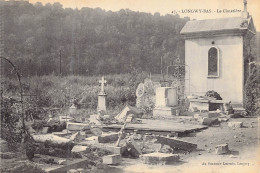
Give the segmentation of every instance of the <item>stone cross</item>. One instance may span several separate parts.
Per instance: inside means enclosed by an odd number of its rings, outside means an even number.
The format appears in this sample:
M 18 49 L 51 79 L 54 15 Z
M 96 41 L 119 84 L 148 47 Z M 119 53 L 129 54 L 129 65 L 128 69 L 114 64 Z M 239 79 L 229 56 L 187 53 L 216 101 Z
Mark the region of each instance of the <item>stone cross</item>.
M 99 80 L 99 82 L 101 85 L 101 89 L 100 93 L 105 93 L 104 90 L 104 83 L 105 85 L 107 81 L 105 79 L 104 81 L 104 76 L 102 76 L 102 80 Z

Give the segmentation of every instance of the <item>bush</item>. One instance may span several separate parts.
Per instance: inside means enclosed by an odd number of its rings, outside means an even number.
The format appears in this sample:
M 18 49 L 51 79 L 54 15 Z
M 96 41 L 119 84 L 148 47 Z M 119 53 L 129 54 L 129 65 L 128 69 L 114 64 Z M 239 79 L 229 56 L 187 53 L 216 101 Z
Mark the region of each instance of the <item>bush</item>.
M 207 92 L 206 92 L 205 96 L 215 98 L 217 100 L 222 100 L 222 97 L 216 92 L 212 90 Z M 214 103 L 211 103 L 209 106 L 209 111 L 214 111 L 218 109 L 219 109 L 219 105 Z
M 14 150 L 18 149 L 17 148 L 17 144 L 21 142 L 21 129 L 17 126 L 19 121 L 19 118 L 21 115 L 20 105 L 18 101 L 17 100 L 10 97 L 8 98 L 1 98 L 1 138 L 7 141 L 8 143 L 9 149 Z
M 222 100 L 222 97 L 216 92 L 212 90 L 207 92 L 206 92 L 205 96 L 210 97 L 216 98 L 216 100 Z
M 246 98 L 245 100 L 245 104 L 246 112 L 247 110 L 249 116 L 260 115 L 260 78 L 260 71 L 259 66 L 256 66 L 253 70 L 253 71 L 249 77 L 246 83 L 246 89 L 245 94 Z

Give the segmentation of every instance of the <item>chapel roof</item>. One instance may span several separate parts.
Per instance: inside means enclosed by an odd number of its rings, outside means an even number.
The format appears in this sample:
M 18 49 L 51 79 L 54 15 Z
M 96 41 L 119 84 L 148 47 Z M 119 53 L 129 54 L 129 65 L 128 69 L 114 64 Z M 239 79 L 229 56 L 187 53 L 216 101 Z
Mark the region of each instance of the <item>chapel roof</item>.
M 186 34 L 207 33 L 213 32 L 218 33 L 222 32 L 221 33 L 233 31 L 238 30 L 236 31 L 241 31 L 246 30 L 253 26 L 252 22 L 252 18 L 250 15 L 248 18 L 238 17 L 224 18 L 214 19 L 200 20 L 196 20 L 188 21 L 182 29 L 180 33 L 184 35 Z M 254 32 L 254 26 L 252 29 L 252 32 Z

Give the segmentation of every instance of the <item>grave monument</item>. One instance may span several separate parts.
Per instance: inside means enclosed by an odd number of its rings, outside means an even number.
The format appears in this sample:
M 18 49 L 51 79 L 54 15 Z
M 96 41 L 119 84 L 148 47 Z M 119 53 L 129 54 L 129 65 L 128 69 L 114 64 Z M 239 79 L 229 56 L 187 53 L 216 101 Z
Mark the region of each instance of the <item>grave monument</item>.
M 100 111 L 106 111 L 106 96 L 107 96 L 104 89 L 104 85 L 105 85 L 107 81 L 105 80 L 104 79 L 103 75 L 101 80 L 99 80 L 99 82 L 101 85 L 101 90 L 98 95 L 98 105 L 97 110 Z
M 153 117 L 171 118 L 172 117 L 175 115 L 178 115 L 179 111 L 178 101 L 177 88 L 169 87 L 160 87 L 156 88 L 156 96 L 155 107 L 153 110 Z

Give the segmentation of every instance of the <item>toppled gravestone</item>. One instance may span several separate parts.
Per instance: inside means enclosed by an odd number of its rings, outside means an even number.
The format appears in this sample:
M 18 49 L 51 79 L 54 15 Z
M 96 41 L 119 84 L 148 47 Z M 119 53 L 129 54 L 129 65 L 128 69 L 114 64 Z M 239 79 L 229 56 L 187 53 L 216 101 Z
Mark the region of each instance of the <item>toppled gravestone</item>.
M 109 155 L 103 156 L 103 162 L 104 164 L 108 164 L 111 165 L 109 164 L 114 165 L 119 164 L 121 160 L 121 155 L 119 154 L 112 154 L 114 155 Z
M 228 122 L 228 127 L 233 128 L 241 128 L 243 126 L 243 122 Z
M 173 138 L 167 137 L 159 136 L 158 135 L 156 143 L 157 141 L 157 143 L 161 143 L 163 145 L 167 145 L 171 147 L 171 148 L 182 149 L 180 150 L 190 151 L 195 150 L 197 148 L 197 144 L 190 143 L 185 141 Z
M 222 145 L 217 145 L 215 148 L 216 155 L 217 154 L 225 154 L 230 152 L 228 146 L 228 144 L 220 144 Z
M 163 153 L 156 152 L 156 153 L 145 154 L 141 156 L 141 157 L 145 164 L 167 164 L 172 162 L 176 162 L 179 161 L 180 158 L 179 155 L 175 154 Z

